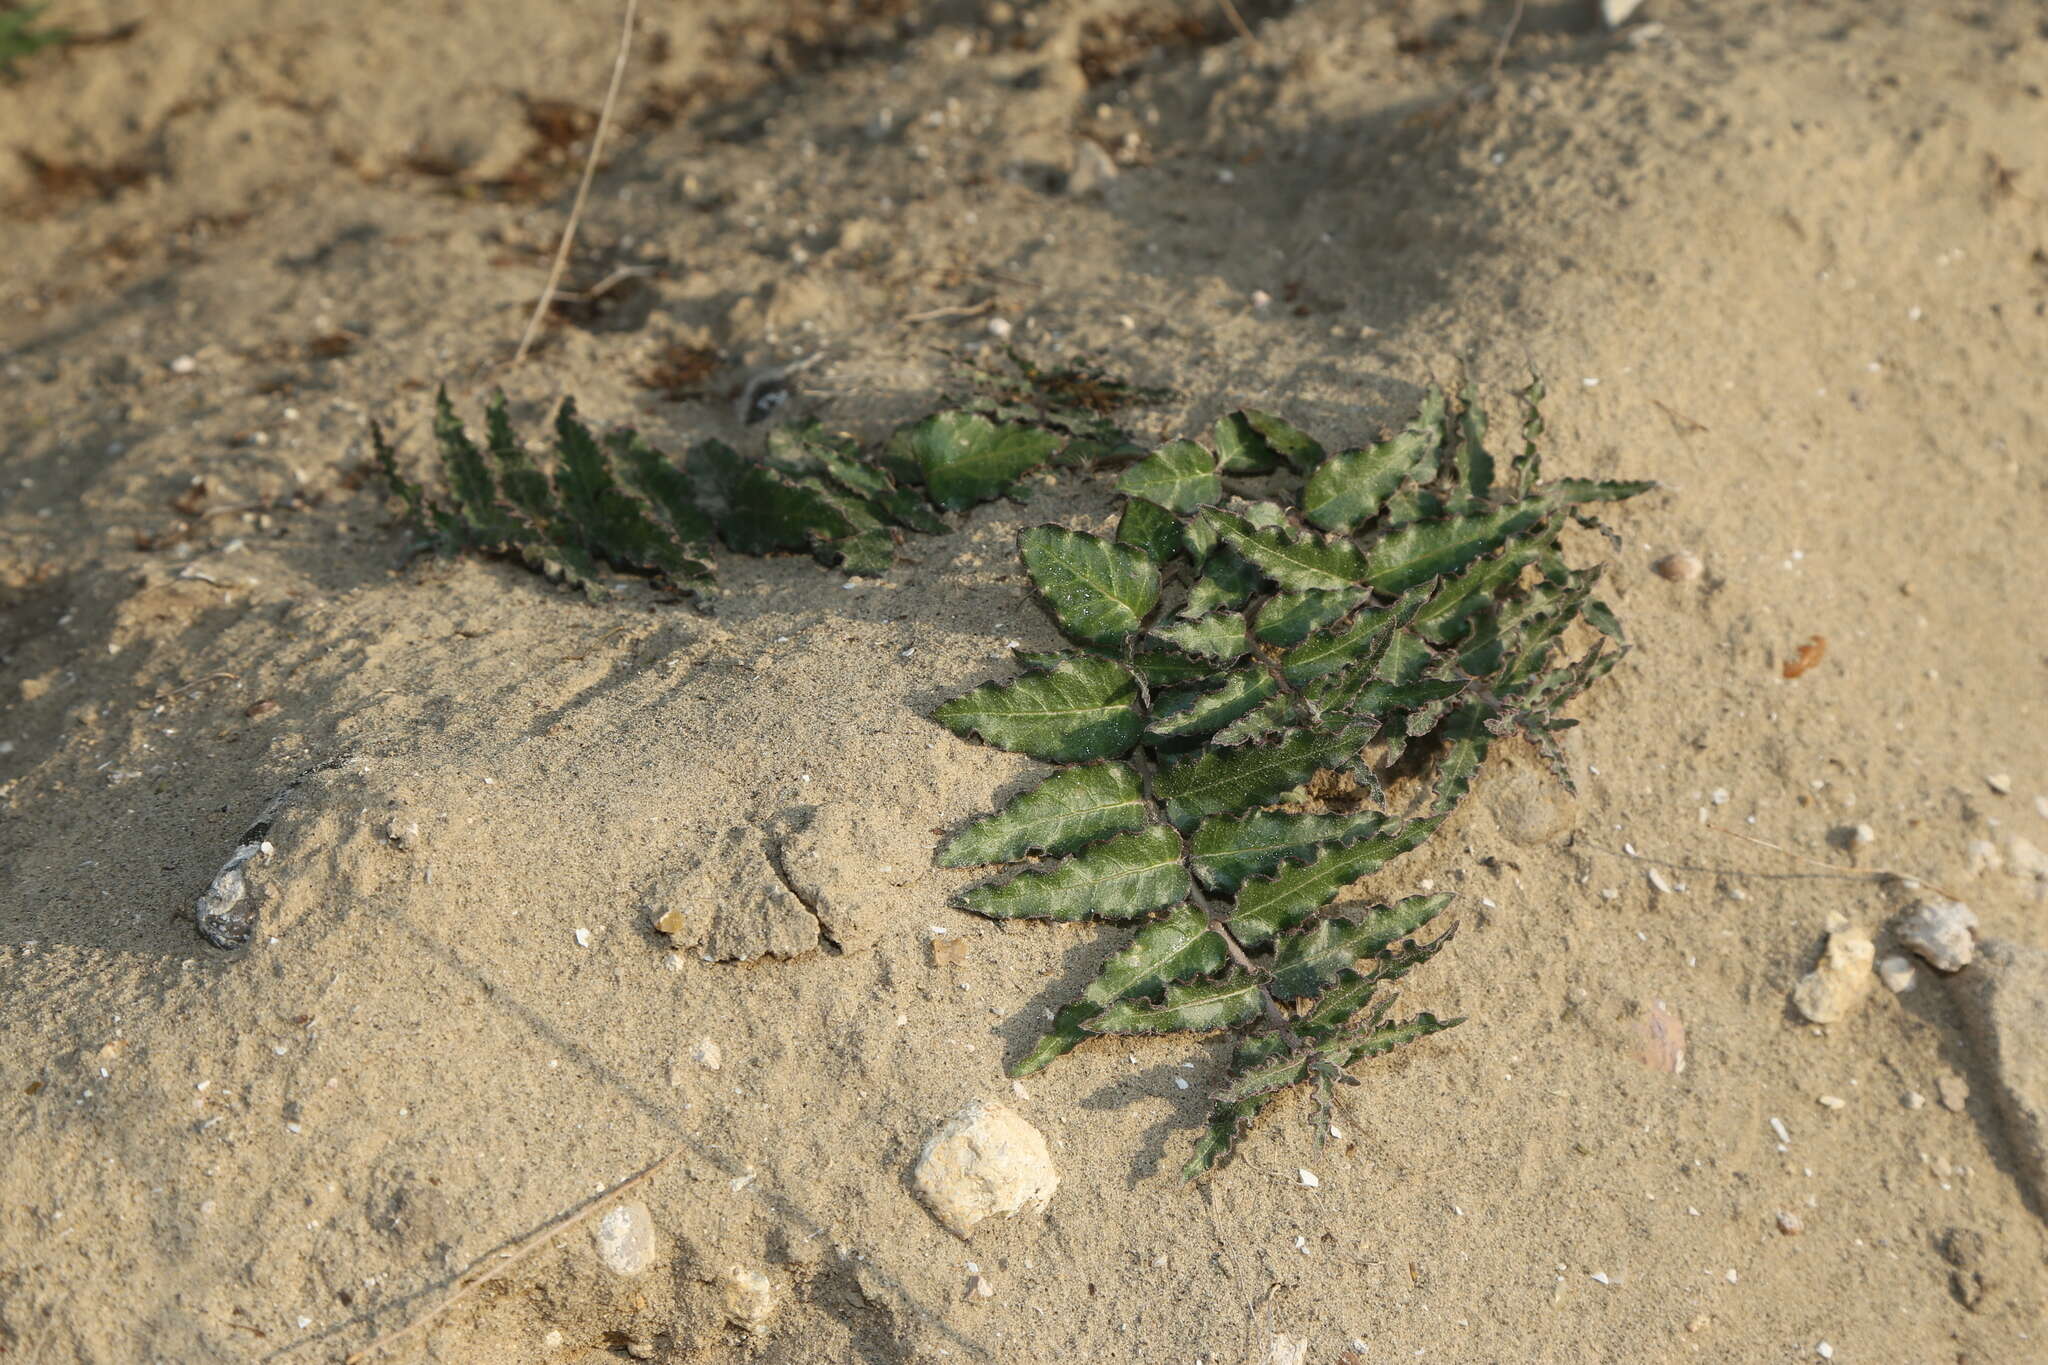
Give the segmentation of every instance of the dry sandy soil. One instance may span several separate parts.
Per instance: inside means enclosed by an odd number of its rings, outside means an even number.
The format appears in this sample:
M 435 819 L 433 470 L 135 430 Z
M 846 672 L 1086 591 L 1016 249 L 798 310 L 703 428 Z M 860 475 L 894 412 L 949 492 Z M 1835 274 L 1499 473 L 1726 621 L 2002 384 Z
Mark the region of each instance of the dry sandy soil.
M 462 1277 L 644 1167 L 659 1264 L 629 1279 L 601 1266 L 585 1223 L 373 1359 L 462 1361 L 1586 1361 L 2018 1361 L 2048 1359 L 2044 1241 L 1983 1071 L 1943 987 L 1930 979 L 1819 1029 L 1786 1007 L 1832 913 L 1877 931 L 1903 900 L 1874 870 L 1910 871 L 1966 898 L 1990 935 L 2048 946 L 2039 892 L 2002 851 L 2048 840 L 2048 560 L 2039 552 L 2048 496 L 2048 38 L 2028 3 L 1657 3 L 1612 35 L 1579 3 L 1532 3 L 1496 71 L 1508 4 L 1238 0 L 1255 42 L 1196 2 L 647 4 L 617 136 L 596 184 L 569 283 L 641 268 L 505 367 L 562 222 L 615 37 L 611 10 L 519 0 L 400 6 L 74 0 L 52 17 L 116 40 L 35 58 L 0 89 L 0 683 L 0 1359 L 42 1362 L 336 1361 L 431 1313 Z M 1034 354 L 1081 348 L 1176 397 L 1136 420 L 1157 440 L 1251 402 L 1343 443 L 1404 420 L 1425 381 L 1467 372 L 1501 406 L 1532 365 L 1552 379 L 1552 469 L 1663 482 L 1617 512 L 1612 594 L 1640 648 L 1579 706 L 1574 802 L 1519 748 L 1499 757 L 1449 830 L 1383 882 L 1458 888 L 1462 934 L 1406 1000 L 1471 1022 L 1361 1072 L 1343 1142 L 1319 1143 L 1307 1105 L 1283 1105 L 1213 1181 L 1175 1180 L 1221 1056 L 1202 1041 L 1089 1044 L 1013 1095 L 1002 1068 L 1123 934 L 977 921 L 945 906 L 968 876 L 930 868 L 931 843 L 1031 770 L 929 722 L 936 701 L 1006 671 L 1004 642 L 1051 643 L 1010 550 L 1018 526 L 1112 515 L 1111 476 L 1062 477 L 853 585 L 805 560 L 728 560 L 709 613 L 632 583 L 597 607 L 507 564 L 417 559 L 365 464 L 372 417 L 423 467 L 434 385 L 472 412 L 496 385 L 531 426 L 563 395 L 674 450 L 707 433 L 756 448 L 729 396 L 751 369 L 820 353 L 789 408 L 873 437 L 932 406 L 947 349 L 982 344 L 995 316 Z M 975 1097 L 1007 1099 L 1047 1134 L 1063 1180 L 1049 1208 L 956 1240 L 913 1199 L 905 1172 L 934 1123 Z M 782 922 L 784 956 L 737 964 L 675 954 L 647 926 L 650 899 L 692 869 L 767 903 L 781 874 L 836 886 L 834 923 Z M 235 954 L 194 934 L 192 902 L 275 793 L 297 781 L 259 872 L 263 933 Z M 727 1323 L 721 1278 L 758 1273 L 781 1307 L 751 1335 Z M 696 396 L 640 382 L 681 346 L 717 355 Z M 1644 1040 L 1675 1017 L 1687 1042 L 1675 1074 Z M 1704 561 L 1696 583 L 1650 573 L 1676 548 Z M 1782 665 L 1816 634 L 1826 657 L 1795 680 Z

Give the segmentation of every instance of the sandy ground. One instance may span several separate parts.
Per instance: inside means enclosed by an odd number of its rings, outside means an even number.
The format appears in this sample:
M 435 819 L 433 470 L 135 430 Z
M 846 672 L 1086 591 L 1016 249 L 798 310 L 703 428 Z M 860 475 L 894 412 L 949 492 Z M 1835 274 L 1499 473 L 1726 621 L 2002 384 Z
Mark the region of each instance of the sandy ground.
M 1532 4 L 1490 90 L 1505 3 L 1240 3 L 1257 42 L 1233 38 L 1214 5 L 648 4 L 618 139 L 592 197 L 571 284 L 643 267 L 512 371 L 503 367 L 543 275 L 614 39 L 609 17 L 533 0 L 358 8 L 285 0 L 158 8 L 79 0 L 54 18 L 128 39 L 37 59 L 1 95 L 0 324 L 0 1358 L 40 1362 L 334 1361 L 428 1313 L 464 1275 L 645 1166 L 659 1265 L 620 1278 L 577 1227 L 378 1359 L 1251 1362 L 1300 1337 L 1311 1361 L 1817 1360 L 2013 1362 L 2048 1358 L 2046 1243 L 1948 996 L 1932 981 L 1818 1029 L 1786 1007 L 1832 913 L 1877 930 L 1901 903 L 1869 871 L 1906 870 L 1964 895 L 1992 935 L 2048 944 L 2037 887 L 1971 848 L 2048 841 L 2048 563 L 2038 551 L 2048 496 L 2048 42 L 2030 5 L 1659 3 L 1610 36 L 1576 3 Z M 1159 439 L 1251 402 L 1342 442 L 1402 420 L 1424 381 L 1468 371 L 1497 403 L 1535 366 L 1552 379 L 1552 469 L 1665 484 L 1619 512 L 1612 594 L 1641 648 L 1579 707 L 1576 803 L 1510 750 L 1447 831 L 1382 885 L 1459 889 L 1462 934 L 1405 998 L 1471 1022 L 1362 1073 L 1340 1142 L 1319 1143 L 1306 1105 L 1285 1104 L 1219 1178 L 1190 1190 L 1174 1180 L 1221 1057 L 1201 1041 L 1090 1044 L 1014 1094 L 1001 1069 L 1123 935 L 977 921 L 944 906 L 967 877 L 929 867 L 933 834 L 985 809 L 1031 765 L 954 739 L 925 718 L 938 700 L 1004 671 L 1004 642 L 1051 643 L 1009 550 L 1020 525 L 1110 517 L 1109 477 L 1063 478 L 852 586 L 804 560 L 728 561 L 713 615 L 633 586 L 599 607 L 498 563 L 414 561 L 364 463 L 374 416 L 420 461 L 436 383 L 471 410 L 499 383 L 531 424 L 563 394 L 674 449 L 705 433 L 751 443 L 727 396 L 751 368 L 820 353 L 791 408 L 872 436 L 931 407 L 946 348 L 980 343 L 991 315 L 1044 354 L 1080 346 L 1177 397 L 1138 420 Z M 1006 1098 L 1049 1136 L 1063 1181 L 1047 1212 L 955 1239 L 912 1198 L 905 1171 L 934 1124 L 972 1098 Z M 791 957 L 710 963 L 649 933 L 648 908 L 691 875 L 773 902 L 780 878 L 836 887 L 834 923 L 782 925 Z M 296 781 L 263 869 L 263 935 L 229 955 L 193 933 L 191 903 L 272 796 Z M 676 345 L 718 353 L 703 397 L 673 398 L 639 381 Z M 761 1274 L 780 1309 L 756 1334 L 728 1325 L 723 1279 Z M 1985 1295 L 1966 1308 L 1940 1249 L 1953 1228 L 1980 1236 Z M 1664 582 L 1648 566 L 1676 548 L 1705 562 L 1699 582 Z M 1071 178 L 1084 137 L 1115 153 L 1120 174 Z M 1685 1034 L 1683 1071 L 1654 1066 L 1653 1021 Z M 1826 657 L 1794 681 L 1781 665 L 1815 634 Z M 967 945 L 963 962 L 934 961 L 935 925 Z

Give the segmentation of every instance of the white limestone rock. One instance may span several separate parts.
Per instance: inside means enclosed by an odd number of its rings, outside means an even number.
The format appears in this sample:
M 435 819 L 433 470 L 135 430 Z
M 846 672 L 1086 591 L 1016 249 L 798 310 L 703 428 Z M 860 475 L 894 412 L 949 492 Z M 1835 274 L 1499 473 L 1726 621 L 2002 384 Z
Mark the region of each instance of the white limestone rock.
M 912 1173 L 915 1190 L 934 1216 L 951 1231 L 966 1239 L 977 1225 L 995 1214 L 1013 1216 L 1029 1205 L 1042 1211 L 1057 1188 L 1058 1178 L 1044 1134 L 1003 1103 L 976 1100 L 947 1120 L 927 1141 Z

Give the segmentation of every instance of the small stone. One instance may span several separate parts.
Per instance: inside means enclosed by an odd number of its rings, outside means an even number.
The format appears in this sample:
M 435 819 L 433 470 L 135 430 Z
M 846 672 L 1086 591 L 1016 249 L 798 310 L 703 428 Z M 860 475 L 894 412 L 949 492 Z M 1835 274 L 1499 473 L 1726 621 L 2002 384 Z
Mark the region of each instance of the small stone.
M 606 1267 L 623 1277 L 642 1274 L 654 1263 L 656 1248 L 653 1221 L 645 1205 L 637 1201 L 629 1201 L 612 1209 L 599 1218 L 592 1233 L 598 1256 Z
M 1987 774 L 1984 779 L 1988 787 L 1995 793 L 2001 795 L 2009 795 L 2012 788 L 2012 780 L 2009 775 L 2002 773 Z
M 1664 895 L 1674 894 L 1674 887 L 1656 867 L 1646 868 L 1646 879 L 1654 890 Z
M 709 1038 L 701 1039 L 692 1051 L 692 1059 L 709 1071 L 718 1071 L 722 1064 L 722 1054 L 719 1045 Z
M 1925 1107 L 1926 1101 L 1925 1096 L 1916 1091 L 1906 1091 L 1902 1098 L 1903 1105 L 1910 1110 L 1918 1110 Z
M 2011 875 L 2025 883 L 2031 883 L 2036 900 L 2048 899 L 2048 854 L 2024 837 L 2014 834 L 2007 837 L 2005 856 L 2007 867 Z
M 1969 964 L 1975 956 L 1975 932 L 1978 922 L 1973 912 L 1961 902 L 1937 899 L 1918 903 L 1893 923 L 1893 933 L 1902 944 L 1914 951 L 1938 971 L 1952 973 Z
M 1013 325 L 1009 320 L 1000 316 L 990 317 L 985 327 L 990 335 L 1000 340 L 1006 340 L 1012 335 Z
M 1790 1211 L 1781 1210 L 1776 1215 L 1776 1224 L 1781 1234 L 1788 1237 L 1801 1235 L 1804 1230 L 1804 1223 L 1796 1214 Z
M 1974 878 L 2003 868 L 2003 860 L 1993 842 L 1987 839 L 1972 839 L 1965 844 L 1965 861 L 1968 874 Z
M 1964 1112 L 1970 1093 L 1967 1082 L 1954 1073 L 1943 1073 L 1936 1081 L 1937 1092 L 1941 1105 L 1952 1112 Z
M 1885 987 L 1895 994 L 1902 994 L 1912 989 L 1916 983 L 1917 973 L 1910 960 L 1903 955 L 1889 954 L 1877 964 L 1877 972 Z
M 727 1319 L 732 1325 L 751 1333 L 761 1332 L 779 1311 L 781 1297 L 774 1281 L 762 1272 L 735 1266 L 729 1269 L 720 1281 L 724 1311 Z
M 1107 152 L 1092 139 L 1082 138 L 1076 141 L 1072 168 L 1067 183 L 1069 193 L 1079 198 L 1102 193 L 1108 184 L 1119 177 L 1119 168 Z
M 679 908 L 670 908 L 661 912 L 652 923 L 656 931 L 672 938 L 682 935 L 686 925 L 686 918 Z
M 1652 567 L 1657 575 L 1671 582 L 1689 582 L 1698 580 L 1702 576 L 1703 568 L 1701 560 L 1689 552 L 1680 551 L 1666 556 L 1656 561 Z
M 1711 1320 L 1709 1316 L 1703 1313 L 1696 1315 L 1688 1322 L 1686 1330 L 1691 1333 L 1695 1333 L 1705 1330 L 1710 1324 Z
M 1686 1034 L 1681 1018 L 1662 1000 L 1654 1000 L 1642 1012 L 1637 1025 L 1641 1059 L 1647 1067 L 1674 1075 L 1682 1074 L 1686 1064 Z
M 1306 1337 L 1297 1337 L 1286 1334 L 1276 1334 L 1269 1338 L 1264 1355 L 1260 1359 L 1257 1365 L 1306 1365 L 1310 1343 Z
M 1869 936 L 1836 916 L 1830 922 L 1828 939 L 1818 965 L 1798 982 L 1792 992 L 1792 1002 L 1801 1015 L 1813 1023 L 1824 1024 L 1837 1022 L 1844 1018 L 1870 993 L 1875 947 Z
M 191 355 L 182 355 L 175 358 L 168 363 L 168 368 L 172 373 L 180 375 L 190 375 L 197 369 L 197 361 Z
M 1847 843 L 1854 849 L 1867 848 L 1875 842 L 1875 831 L 1868 823 L 1859 823 L 1850 827 L 1847 833 Z
M 1270 306 L 1273 297 L 1264 289 L 1254 289 L 1249 296 L 1250 306 L 1255 310 L 1262 310 Z
M 1059 1185 L 1044 1134 L 1002 1103 L 976 1100 L 946 1120 L 927 1141 L 912 1172 L 914 1188 L 936 1219 L 963 1239 L 982 1221 L 997 1214 L 1013 1217 L 1028 1205 L 1043 1210 Z
M 579 927 L 574 932 L 574 939 L 579 947 L 588 947 L 591 941 L 591 933 L 587 928 Z
M 1604 25 L 1611 30 L 1621 27 L 1635 12 L 1642 4 L 1644 0 L 1600 0 L 1600 12 Z
M 1831 1110 L 1838 1111 L 1846 1107 L 1846 1101 L 1840 1097 L 1830 1094 L 1824 1094 L 1817 1097 L 1817 1102 L 1823 1107 Z
M 984 1301 L 990 1299 L 994 1296 L 994 1288 L 990 1281 L 984 1275 L 975 1275 L 969 1287 L 969 1298 Z

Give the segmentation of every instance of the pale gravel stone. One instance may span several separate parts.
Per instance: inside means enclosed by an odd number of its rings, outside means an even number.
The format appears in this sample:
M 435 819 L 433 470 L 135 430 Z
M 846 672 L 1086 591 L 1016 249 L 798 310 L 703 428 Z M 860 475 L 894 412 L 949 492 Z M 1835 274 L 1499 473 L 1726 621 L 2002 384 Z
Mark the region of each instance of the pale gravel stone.
M 1893 931 L 1900 943 L 1914 951 L 1938 971 L 1952 973 L 1969 964 L 1975 955 L 1975 932 L 1978 922 L 1973 912 L 1961 902 L 1937 899 L 1918 903 L 1894 922 Z
M 656 1255 L 655 1234 L 652 1218 L 644 1204 L 638 1201 L 628 1201 L 610 1210 L 599 1218 L 591 1233 L 600 1261 L 609 1269 L 622 1276 L 635 1276 L 643 1273 L 653 1265 Z
M 1265 1352 L 1257 1365 L 1306 1365 L 1310 1343 L 1307 1338 L 1297 1337 L 1285 1334 L 1277 1334 L 1268 1339 Z
M 774 1281 L 760 1271 L 734 1266 L 727 1271 L 720 1281 L 724 1312 L 731 1324 L 751 1333 L 763 1331 L 781 1308 L 781 1295 Z
M 1901 994 L 1912 989 L 1917 982 L 1917 973 L 1910 960 L 1903 955 L 1891 954 L 1878 963 L 1877 970 L 1880 979 L 1887 988 L 1895 994 Z
M 1653 571 L 1669 582 L 1689 582 L 1699 580 L 1703 571 L 1703 565 L 1699 558 L 1689 552 L 1681 551 L 1663 557 L 1653 564 Z
M 2048 855 L 2027 838 L 2014 834 L 2008 836 L 2005 851 L 2006 868 L 2012 876 L 2030 885 L 2035 900 L 2048 899 Z
M 943 1225 L 965 1239 L 981 1221 L 995 1215 L 1013 1216 L 1028 1205 L 1043 1210 L 1057 1188 L 1058 1179 L 1044 1135 L 1005 1104 L 976 1100 L 946 1120 L 925 1145 L 913 1171 L 913 1183 L 920 1198 Z
M 1868 935 L 1837 915 L 1829 920 L 1829 936 L 1818 964 L 1793 987 L 1792 1002 L 1801 1015 L 1815 1024 L 1840 1022 L 1866 998 L 1875 979 L 1872 972 L 1876 947 Z

